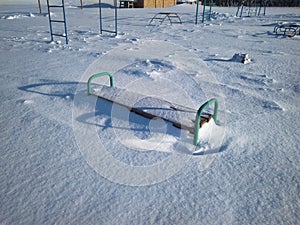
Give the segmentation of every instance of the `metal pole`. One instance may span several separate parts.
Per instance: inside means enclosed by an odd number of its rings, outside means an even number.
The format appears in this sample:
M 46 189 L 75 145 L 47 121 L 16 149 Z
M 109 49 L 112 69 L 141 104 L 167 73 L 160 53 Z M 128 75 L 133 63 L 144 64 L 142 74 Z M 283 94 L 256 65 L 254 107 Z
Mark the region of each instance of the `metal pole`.
M 255 16 L 257 16 L 258 8 L 257 1 L 255 0 Z
M 68 36 L 67 27 L 66 20 L 65 9 L 64 0 L 62 0 L 63 8 L 64 23 L 65 31 L 66 40 L 66 44 L 68 44 Z
M 101 0 L 99 0 L 99 10 L 100 24 L 100 34 L 102 34 L 102 15 L 101 4 Z
M 206 0 L 204 0 L 203 3 L 203 8 L 202 19 L 202 23 L 204 23 L 205 11 L 206 4 Z
M 117 11 L 117 0 L 114 0 L 115 12 L 115 32 L 117 37 L 118 28 L 117 30 L 118 27 L 117 22 L 118 18 L 117 20 L 118 16 Z
M 47 0 L 48 15 L 50 28 L 51 42 L 53 41 L 53 34 L 52 30 L 51 17 L 49 4 L 49 0 Z
M 196 13 L 196 17 L 195 24 L 198 24 L 198 12 L 199 4 L 199 0 L 197 0 Z
M 250 16 L 250 11 L 251 7 L 250 9 L 251 1 L 251 0 L 246 1 L 248 2 L 248 16 Z
M 41 14 L 42 12 L 40 0 L 38 0 L 39 13 Z
M 264 17 L 266 14 L 266 9 L 268 2 L 269 1 L 265 0 L 264 3 Z
M 209 20 L 211 20 L 211 16 L 212 6 L 213 2 L 212 4 L 212 0 L 210 0 L 210 5 L 209 16 Z
M 238 3 L 238 8 L 237 9 L 236 16 L 237 18 L 241 5 L 242 1 L 240 0 Z

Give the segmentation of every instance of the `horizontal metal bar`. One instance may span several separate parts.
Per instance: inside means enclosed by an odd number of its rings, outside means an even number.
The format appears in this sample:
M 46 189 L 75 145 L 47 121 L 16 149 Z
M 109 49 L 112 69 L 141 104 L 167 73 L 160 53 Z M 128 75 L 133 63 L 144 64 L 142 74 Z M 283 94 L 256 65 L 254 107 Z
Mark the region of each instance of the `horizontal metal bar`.
M 64 34 L 56 34 L 53 33 L 50 35 L 55 36 L 66 37 L 66 35 Z
M 65 21 L 55 20 L 49 20 L 52 22 L 65 23 Z
M 63 5 L 49 5 L 49 8 L 54 8 L 63 7 Z
M 103 31 L 111 33 L 118 33 L 116 31 L 106 30 L 102 29 L 101 32 Z

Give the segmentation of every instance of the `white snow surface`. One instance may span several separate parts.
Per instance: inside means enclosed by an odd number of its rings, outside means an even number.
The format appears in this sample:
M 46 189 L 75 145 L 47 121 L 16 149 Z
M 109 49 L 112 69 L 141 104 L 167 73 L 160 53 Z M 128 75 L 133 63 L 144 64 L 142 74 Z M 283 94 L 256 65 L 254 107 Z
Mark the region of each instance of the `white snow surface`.
M 42 1 L 42 14 L 38 13 L 36 1 L 5 1 L 0 3 L 1 127 L 0 224 L 299 224 L 300 218 L 300 155 L 299 150 L 300 120 L 300 36 L 291 38 L 273 34 L 274 26 L 279 23 L 299 23 L 299 8 L 268 8 L 266 17 L 234 17 L 236 8 L 213 7 L 213 20 L 195 26 L 195 5 L 183 4 L 165 9 L 119 9 L 118 33 L 116 37 L 107 33 L 99 36 L 99 22 L 98 9 L 93 1 L 84 1 L 85 6 L 83 10 L 78 7 L 79 1 L 65 1 L 70 42 L 67 46 L 63 38 L 55 37 L 54 41 L 50 43 L 49 24 L 45 2 Z M 205 101 L 214 96 L 220 101 L 220 111 L 217 122 L 218 126 L 207 126 L 200 135 L 200 148 L 193 147 L 191 135 L 172 126 L 159 119 L 149 120 L 92 96 L 87 96 L 86 83 L 90 75 L 104 71 L 111 72 L 115 78 L 115 85 L 151 97 L 159 97 L 178 105 L 196 109 Z M 177 12 L 183 23 L 170 25 L 167 21 L 159 26 L 148 26 L 149 21 L 157 12 Z M 113 29 L 112 9 L 104 8 L 105 27 Z M 245 64 L 232 60 L 233 54 L 248 54 L 251 59 L 251 63 Z M 95 83 L 108 85 L 106 78 L 96 78 Z M 55 11 L 52 16 L 59 18 L 59 11 Z M 192 155 L 195 150 L 201 154 Z

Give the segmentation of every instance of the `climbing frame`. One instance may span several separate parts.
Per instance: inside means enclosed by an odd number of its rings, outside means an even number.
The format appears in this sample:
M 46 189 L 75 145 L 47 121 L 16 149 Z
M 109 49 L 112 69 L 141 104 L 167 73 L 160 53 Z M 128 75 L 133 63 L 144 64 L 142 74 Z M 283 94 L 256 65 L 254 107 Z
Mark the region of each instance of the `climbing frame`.
M 203 0 L 203 7 L 202 14 L 202 18 L 201 22 L 204 23 L 205 20 L 210 20 L 211 18 L 211 14 L 213 2 L 213 0 Z M 198 0 L 197 0 L 196 13 L 196 17 L 195 24 L 198 24 L 198 20 L 199 8 L 200 1 Z M 209 6 L 209 9 L 207 10 L 206 6 Z M 207 5 L 208 3 L 209 1 L 209 5 Z
M 261 15 L 261 11 L 263 8 L 263 16 L 265 16 L 266 12 L 266 8 L 268 5 L 270 0 L 239 0 L 238 6 L 236 14 L 237 17 L 242 17 L 244 13 L 245 14 L 248 16 L 259 16 Z
M 61 4 L 59 5 L 54 5 L 50 4 L 50 0 L 47 0 L 48 15 L 50 28 L 51 41 L 55 40 L 54 39 L 53 37 L 55 36 L 64 37 L 66 41 L 66 44 L 68 44 L 68 37 L 67 28 L 66 17 L 64 0 L 61 0 Z M 63 18 L 58 20 L 52 19 L 51 14 L 51 10 L 57 8 L 61 9 L 62 17 Z M 64 33 L 59 33 L 53 32 L 53 24 L 57 24 L 59 23 L 64 25 Z
M 118 30 L 118 26 L 117 22 L 118 18 L 118 11 L 117 0 L 113 0 L 113 7 L 112 5 L 113 10 L 114 24 L 114 29 L 108 29 L 104 28 L 104 23 L 105 17 L 103 17 L 102 6 L 102 0 L 99 0 L 99 5 L 98 3 L 99 9 L 100 25 L 100 34 L 102 34 L 104 32 L 112 33 L 116 35 L 117 35 Z

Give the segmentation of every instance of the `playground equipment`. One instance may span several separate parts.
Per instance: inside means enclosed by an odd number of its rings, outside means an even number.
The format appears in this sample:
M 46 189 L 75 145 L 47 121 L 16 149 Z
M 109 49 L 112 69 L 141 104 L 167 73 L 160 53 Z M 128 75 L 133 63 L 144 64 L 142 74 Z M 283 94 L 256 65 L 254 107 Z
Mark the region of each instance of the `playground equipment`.
M 41 14 L 42 13 L 41 4 L 40 0 L 38 0 L 39 13 Z
M 171 25 L 172 24 L 182 24 L 182 22 L 180 18 L 177 14 L 178 13 L 165 12 L 161 12 L 159 13 L 158 13 L 150 20 L 149 25 L 152 25 L 152 22 L 157 21 L 158 21 L 160 25 L 161 24 L 165 21 L 166 18 L 168 18 L 168 19 Z
M 118 8 L 117 4 L 117 0 L 113 0 L 113 6 L 112 6 L 114 13 L 113 18 L 114 16 L 114 28 L 113 30 L 105 29 L 103 27 L 104 20 L 103 16 L 102 7 L 102 2 L 103 1 L 99 0 L 99 9 L 100 25 L 100 34 L 102 34 L 104 32 L 112 33 L 116 35 L 117 35 L 117 27 L 118 29 L 117 25 L 118 15 L 117 8 Z
M 269 3 L 269 0 L 240 0 L 238 4 L 237 13 L 236 11 L 236 16 L 242 17 L 243 15 L 243 13 L 247 13 L 247 16 L 260 16 L 261 14 L 261 10 L 263 7 L 263 16 L 265 16 L 266 12 L 266 8 Z
M 49 21 L 51 40 L 52 41 L 54 40 L 54 36 L 64 37 L 66 39 L 66 43 L 67 45 L 69 41 L 68 37 L 67 26 L 65 8 L 65 4 L 64 0 L 61 0 L 61 4 L 57 5 L 54 5 L 50 4 L 50 0 L 47 0 L 48 15 Z M 114 30 L 110 30 L 106 29 L 103 28 L 103 19 L 104 21 L 102 10 L 102 4 L 101 0 L 99 0 L 99 5 L 98 3 L 99 8 L 100 34 L 104 32 L 115 33 L 113 34 L 117 35 L 117 0 L 113 0 L 114 17 Z M 55 20 L 51 18 L 51 10 L 55 8 L 61 8 L 62 10 L 62 19 L 58 20 Z M 53 23 L 63 23 L 64 25 L 64 33 L 54 33 L 53 30 Z M 40 1 L 41 0 L 38 0 L 40 11 L 41 13 Z M 82 0 L 80 0 L 81 8 L 83 7 Z
M 68 40 L 67 25 L 66 20 L 65 9 L 64 0 L 61 0 L 61 5 L 52 5 L 48 2 L 51 0 L 47 0 L 48 15 L 50 28 L 51 41 L 53 41 L 53 36 L 57 36 L 64 37 L 66 41 L 66 44 L 68 44 Z M 61 8 L 62 10 L 63 16 L 61 20 L 53 20 L 51 17 L 51 9 L 55 9 L 53 8 Z M 55 33 L 54 34 L 52 24 L 55 23 L 63 23 L 64 25 L 64 33 L 60 34 L 59 33 Z
M 203 0 L 203 4 L 202 19 L 202 23 L 204 23 L 205 19 L 210 20 L 211 18 L 211 14 L 213 2 L 212 0 L 209 0 L 209 10 L 206 10 L 206 5 L 207 7 L 208 0 Z M 197 0 L 196 13 L 196 17 L 195 24 L 198 24 L 198 20 L 199 8 L 200 1 L 198 0 Z
M 272 31 L 278 35 L 285 35 L 289 37 L 293 37 L 297 34 L 300 35 L 300 24 L 298 23 L 279 23 L 274 27 L 274 31 Z
M 87 85 L 87 89 L 88 95 L 94 95 L 109 102 L 119 105 L 126 108 L 130 111 L 150 119 L 159 118 L 165 121 L 170 123 L 174 126 L 178 128 L 186 130 L 193 134 L 194 134 L 193 143 L 195 146 L 199 146 L 199 132 L 202 127 L 212 119 L 216 122 L 217 121 L 218 107 L 218 103 L 217 99 L 213 98 L 206 102 L 197 110 L 160 99 L 143 95 L 138 93 L 132 92 L 118 88 L 114 87 L 114 80 L 112 75 L 107 72 L 102 72 L 104 73 L 95 74 L 91 76 L 88 80 Z M 104 76 L 109 77 L 110 82 L 110 86 L 103 86 L 100 93 L 93 91 L 92 86 L 92 80 L 99 77 L 103 77 Z M 151 106 L 148 101 L 143 102 L 146 106 L 140 107 L 132 106 L 130 99 L 146 99 L 151 98 Z M 212 114 L 205 112 L 210 105 L 214 105 L 214 113 Z M 123 94 L 125 91 L 126 98 L 116 98 L 116 93 L 120 93 L 122 91 Z M 180 114 L 179 120 L 176 119 L 176 115 Z
M 42 13 L 41 2 L 42 1 L 38 0 L 38 6 L 40 15 Z M 83 4 L 82 0 L 80 0 L 80 2 L 81 10 L 83 8 Z

